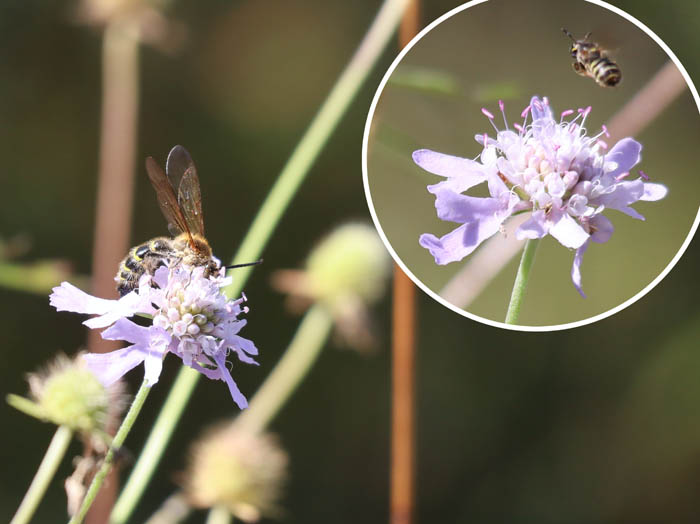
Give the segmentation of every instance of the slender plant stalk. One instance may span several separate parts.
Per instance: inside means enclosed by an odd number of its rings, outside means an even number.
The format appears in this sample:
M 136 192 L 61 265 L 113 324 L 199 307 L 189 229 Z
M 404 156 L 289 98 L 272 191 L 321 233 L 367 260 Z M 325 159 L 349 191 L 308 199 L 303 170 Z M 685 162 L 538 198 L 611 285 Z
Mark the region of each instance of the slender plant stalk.
M 253 222 L 233 260 L 234 264 L 254 260 L 260 255 L 282 216 L 319 153 L 336 127 L 396 29 L 408 0 L 385 0 L 372 25 L 355 53 L 287 162 Z M 190 396 L 199 379 L 199 373 L 183 366 L 155 423 L 153 429 L 117 502 L 111 517 L 112 524 L 122 524 L 127 520 L 141 496 L 154 471 Z M 253 269 L 244 267 L 238 270 L 237 277 L 225 291 L 229 297 L 238 296 Z
M 516 324 L 519 317 L 527 286 L 537 247 L 539 244 L 540 239 L 529 239 L 525 244 L 519 267 L 518 268 L 505 320 L 505 324 Z
M 206 524 L 230 524 L 233 520 L 231 515 L 229 511 L 226 507 L 222 506 L 214 506 L 210 511 L 206 520 Z
M 415 468 L 415 350 L 416 308 L 415 286 L 398 266 L 394 265 L 393 293 L 392 378 L 392 414 L 391 447 L 390 502 L 390 524 L 412 524 L 414 520 Z M 420 30 L 420 0 L 412 0 L 403 17 L 399 33 L 399 45 L 404 48 Z
M 190 514 L 192 509 L 182 491 L 178 491 L 169 496 L 166 500 L 152 515 L 144 524 L 172 524 L 184 521 Z
M 390 509 L 391 513 L 390 524 L 411 524 L 414 519 L 415 425 L 415 328 L 416 322 L 415 287 L 412 281 L 403 273 L 399 267 L 395 265 L 393 291 L 392 382 L 391 490 Z
M 30 521 L 43 497 L 50 482 L 54 476 L 59 465 L 65 454 L 72 437 L 72 430 L 65 426 L 59 426 L 33 479 L 33 480 L 10 524 L 25 524 Z
M 127 413 L 112 442 L 104 460 L 99 470 L 93 479 L 90 485 L 83 501 L 80 507 L 68 524 L 80 524 L 83 520 L 87 512 L 95 499 L 104 480 L 111 469 L 114 459 L 115 449 L 118 450 L 123 444 L 127 436 L 136 420 L 151 389 L 144 380 L 135 397 Z
M 95 296 L 105 297 L 116 296 L 114 281 L 114 269 L 129 248 L 134 182 L 139 96 L 139 28 L 134 20 L 116 18 L 108 23 L 104 31 L 102 53 L 102 102 L 97 200 L 92 259 L 92 291 Z M 117 495 L 119 484 L 116 473 L 112 473 L 110 480 L 99 494 L 86 521 L 93 524 L 102 524 L 107 520 Z M 88 330 L 88 348 L 90 352 L 103 353 L 119 348 L 118 342 L 103 339 L 97 330 Z M 108 430 L 113 433 L 119 421 L 108 421 Z
M 319 304 L 315 304 L 305 315 L 287 349 L 280 360 L 253 397 L 247 410 L 241 412 L 234 422 L 237 428 L 253 433 L 261 432 L 285 403 L 305 376 L 317 358 L 329 335 L 333 324 L 333 319 L 327 308 Z

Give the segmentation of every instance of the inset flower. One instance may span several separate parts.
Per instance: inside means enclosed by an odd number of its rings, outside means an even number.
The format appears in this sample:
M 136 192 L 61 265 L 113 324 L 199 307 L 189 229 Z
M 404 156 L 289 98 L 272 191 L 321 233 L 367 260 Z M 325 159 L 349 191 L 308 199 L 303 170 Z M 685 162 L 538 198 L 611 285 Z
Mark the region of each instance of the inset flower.
M 111 384 L 139 364 L 144 363 L 146 380 L 149 385 L 157 383 L 162 367 L 162 361 L 167 353 L 174 353 L 188 366 L 208 377 L 226 382 L 234 401 L 242 408 L 247 407 L 247 402 L 233 380 L 227 366 L 227 355 L 233 351 L 241 362 L 257 364 L 252 356 L 257 355 L 257 349 L 251 341 L 237 335 L 247 322 L 237 317 L 242 313 L 248 313 L 248 308 L 242 305 L 246 297 L 231 302 L 219 289 L 230 283 L 231 279 L 224 276 L 224 269 L 218 276 L 204 277 L 204 267 L 193 268 L 179 263 L 171 267 L 160 267 L 153 276 L 146 274 L 141 278 L 138 288 L 117 300 L 109 300 L 93 297 L 65 282 L 55 289 L 50 298 L 50 303 L 59 310 L 99 315 L 84 322 L 90 328 L 110 327 L 102 332 L 102 337 L 111 340 L 125 340 L 132 345 L 106 354 L 86 354 L 85 358 L 89 367 L 105 385 Z M 153 318 L 152 324 L 146 327 L 137 324 L 128 318 L 136 315 L 147 315 Z
M 214 506 L 223 505 L 238 519 L 248 522 L 255 522 L 264 516 L 273 516 L 279 513 L 278 503 L 287 474 L 288 457 L 270 434 L 253 434 L 238 430 L 235 425 L 226 424 L 209 431 L 204 437 L 193 446 L 188 470 L 183 477 L 187 496 L 191 504 L 197 507 L 210 508 Z
M 413 153 L 413 161 L 425 170 L 447 179 L 427 188 L 436 198 L 435 205 L 440 219 L 461 224 L 458 228 L 440 238 L 430 234 L 422 234 L 419 241 L 433 256 L 437 264 L 443 265 L 462 259 L 502 228 L 504 221 L 515 214 L 528 211 L 530 217 L 515 231 L 518 239 L 536 239 L 549 234 L 566 247 L 576 251 L 571 272 L 574 287 L 585 297 L 581 285 L 581 262 L 590 242 L 605 243 L 611 236 L 614 228 L 603 212 L 613 208 L 641 221 L 645 218 L 630 206 L 638 201 L 655 201 L 664 197 L 668 190 L 661 184 L 645 182 L 648 178 L 642 171 L 638 179 L 628 180 L 630 171 L 641 159 L 641 144 L 630 138 L 621 139 L 609 152 L 600 137 L 608 134 L 605 125 L 599 134 L 589 137 L 584 125 L 591 108 L 579 109 L 577 116 L 567 121 L 573 110 L 564 111 L 559 122 L 555 120 L 547 98 L 533 97 L 521 115 L 524 121 L 510 129 L 506 119 L 503 102 L 499 102 L 506 130 L 499 130 L 494 123 L 494 115 L 482 108 L 497 133 L 495 137 L 476 135 L 476 141 L 484 146 L 478 162 L 429 150 L 418 150 Z M 473 197 L 462 193 L 484 182 L 488 183 L 489 197 Z M 532 122 L 527 124 L 528 114 L 532 114 Z

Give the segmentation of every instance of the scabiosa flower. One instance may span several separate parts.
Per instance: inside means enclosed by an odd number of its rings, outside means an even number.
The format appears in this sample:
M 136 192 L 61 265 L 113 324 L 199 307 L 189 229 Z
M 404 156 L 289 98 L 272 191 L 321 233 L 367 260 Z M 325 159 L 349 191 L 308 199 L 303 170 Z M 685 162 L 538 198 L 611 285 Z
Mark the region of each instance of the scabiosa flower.
M 102 332 L 102 337 L 111 340 L 125 340 L 132 345 L 106 354 L 86 354 L 85 358 L 89 367 L 104 384 L 111 384 L 137 365 L 144 363 L 146 381 L 151 386 L 157 382 L 161 372 L 163 359 L 168 352 L 176 354 L 187 365 L 211 379 L 223 380 L 228 386 L 234 400 L 241 409 L 247 407 L 247 402 L 233 380 L 227 366 L 227 355 L 233 350 L 241 362 L 257 364 L 251 355 L 257 355 L 257 349 L 253 343 L 237 334 L 246 323 L 238 315 L 249 312 L 247 306 L 241 306 L 246 299 L 244 294 L 239 300 L 229 301 L 219 288 L 229 284 L 232 278 L 224 276 L 224 269 L 218 276 L 204 277 L 204 267 L 193 268 L 179 263 L 172 266 L 159 268 L 153 276 L 146 274 L 140 279 L 138 288 L 117 300 L 109 300 L 93 297 L 66 282 L 55 288 L 49 301 L 57 310 L 99 315 L 83 322 L 90 328 L 110 327 Z M 135 315 L 148 315 L 153 317 L 153 323 L 145 328 L 128 319 Z
M 462 259 L 476 249 L 479 244 L 500 230 L 504 221 L 515 213 L 528 212 L 531 216 L 515 231 L 518 239 L 537 239 L 549 234 L 566 247 L 576 250 L 571 274 L 574 285 L 581 295 L 585 297 L 581 287 L 581 267 L 583 256 L 591 241 L 599 243 L 607 242 L 615 229 L 603 212 L 613 208 L 641 221 L 645 218 L 630 206 L 639 200 L 655 201 L 664 197 L 668 190 L 661 184 L 645 182 L 648 178 L 641 170 L 637 179 L 629 180 L 630 171 L 641 159 L 641 144 L 631 138 L 623 138 L 607 152 L 607 145 L 600 137 L 608 134 L 604 125 L 600 134 L 588 136 L 584 123 L 592 108 L 579 109 L 575 117 L 566 120 L 574 111 L 564 111 L 559 121 L 555 120 L 547 98 L 533 97 L 521 115 L 523 123 L 509 127 L 505 114 L 503 101 L 498 101 L 506 130 L 499 130 L 494 123 L 494 116 L 486 109 L 482 109 L 496 131 L 495 138 L 485 133 L 474 137 L 484 147 L 477 161 L 426 150 L 413 152 L 413 161 L 427 171 L 445 177 L 444 181 L 428 186 L 428 191 L 435 194 L 437 214 L 440 219 L 462 224 L 458 228 L 440 238 L 430 234 L 422 234 L 419 241 L 434 256 L 436 263 L 442 265 Z M 487 183 L 490 196 L 482 198 L 461 194 L 483 182 Z M 529 114 L 533 120 L 527 124 Z
M 203 438 L 193 445 L 188 470 L 183 477 L 187 498 L 193 506 L 207 508 L 222 504 L 237 518 L 246 522 L 256 522 L 263 516 L 274 516 L 279 513 L 278 503 L 287 474 L 288 455 L 281 449 L 275 438 L 268 434 L 255 434 L 237 429 L 235 425 L 229 423 L 210 429 Z

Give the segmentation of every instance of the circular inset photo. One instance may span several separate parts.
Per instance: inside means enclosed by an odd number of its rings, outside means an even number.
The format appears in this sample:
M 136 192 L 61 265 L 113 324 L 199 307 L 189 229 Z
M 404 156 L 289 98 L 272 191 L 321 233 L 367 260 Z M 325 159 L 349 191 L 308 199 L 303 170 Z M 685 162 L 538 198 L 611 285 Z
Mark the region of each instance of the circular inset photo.
M 380 84 L 369 113 L 363 145 L 363 165 L 366 195 L 376 226 L 397 263 L 426 292 L 451 309 L 491 325 L 533 331 L 562 329 L 586 324 L 615 313 L 645 295 L 668 273 L 687 247 L 698 224 L 700 181 L 696 167 L 700 128 L 698 92 L 673 52 L 641 22 L 603 2 L 544 0 L 495 0 L 465 4 L 430 24 L 399 55 Z

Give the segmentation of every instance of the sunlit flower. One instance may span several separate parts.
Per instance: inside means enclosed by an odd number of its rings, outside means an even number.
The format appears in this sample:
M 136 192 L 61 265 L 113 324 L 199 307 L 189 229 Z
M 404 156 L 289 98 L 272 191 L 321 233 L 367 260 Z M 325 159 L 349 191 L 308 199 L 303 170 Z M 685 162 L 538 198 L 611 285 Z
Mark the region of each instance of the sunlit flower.
M 126 400 L 122 383 L 117 382 L 107 387 L 100 382 L 95 374 L 89 370 L 82 353 L 72 358 L 60 354 L 42 371 L 28 375 L 31 401 L 11 394 L 8 399 L 12 405 L 28 414 L 57 425 L 65 426 L 81 434 L 85 437 L 100 441 L 106 432 L 108 421 L 118 417 L 125 406 Z
M 263 516 L 273 516 L 279 513 L 278 502 L 287 474 L 288 457 L 270 434 L 252 434 L 239 430 L 233 424 L 226 424 L 211 430 L 192 447 L 189 467 L 183 479 L 187 496 L 192 506 L 208 508 L 221 505 L 225 507 L 237 518 L 246 522 L 256 522 Z
M 168 352 L 173 353 L 183 360 L 184 364 L 211 378 L 225 381 L 235 402 L 242 408 L 247 407 L 247 401 L 236 386 L 227 367 L 227 356 L 232 350 L 243 363 L 257 364 L 251 355 L 257 355 L 257 349 L 251 341 L 237 335 L 247 322 L 238 318 L 239 314 L 248 312 L 247 306 L 242 306 L 246 296 L 234 301 L 228 300 L 219 288 L 230 283 L 231 279 L 223 276 L 204 277 L 204 267 L 191 268 L 180 263 L 170 268 L 160 267 L 153 276 L 146 274 L 141 278 L 138 288 L 117 300 L 110 300 L 93 297 L 66 282 L 55 288 L 49 301 L 57 310 L 99 315 L 83 322 L 90 328 L 110 327 L 102 332 L 102 338 L 112 340 L 125 340 L 133 345 L 109 353 L 84 355 L 89 367 L 104 384 L 111 384 L 137 365 L 144 363 L 146 381 L 150 386 L 156 383 L 161 372 L 163 359 Z M 147 315 L 153 318 L 151 325 L 144 327 L 128 319 L 135 315 Z
M 367 306 L 379 299 L 385 291 L 389 266 L 389 257 L 374 228 L 364 223 L 350 223 L 341 225 L 324 238 L 310 253 L 303 271 L 295 270 L 278 271 L 273 278 L 275 287 L 290 294 L 290 306 L 294 309 L 301 309 L 314 302 L 320 303 L 333 314 L 339 332 L 347 343 L 360 349 L 370 348 L 374 342 L 368 327 L 369 321 Z
M 439 265 L 461 260 L 503 227 L 503 221 L 515 214 L 528 211 L 529 217 L 515 232 L 519 240 L 541 238 L 549 234 L 566 247 L 576 250 L 571 275 L 576 289 L 584 296 L 581 286 L 581 262 L 590 242 L 605 243 L 615 229 L 603 212 L 613 208 L 641 221 L 645 218 L 630 206 L 638 201 L 655 201 L 665 197 L 667 190 L 664 185 L 646 182 L 648 178 L 641 170 L 638 178 L 630 181 L 630 171 L 641 159 L 641 144 L 630 138 L 621 139 L 609 151 L 601 136 L 608 135 L 605 125 L 599 134 L 589 137 L 584 125 L 591 108 L 579 109 L 575 117 L 566 120 L 574 111 L 563 111 L 559 122 L 555 120 L 547 98 L 532 97 L 530 104 L 522 113 L 523 124 L 507 125 L 503 102 L 499 103 L 506 130 L 499 130 L 494 123 L 494 116 L 486 109 L 482 109 L 496 131 L 495 138 L 485 134 L 476 135 L 476 141 L 484 147 L 477 161 L 426 150 L 413 152 L 413 161 L 427 171 L 445 177 L 444 181 L 428 186 L 428 191 L 435 194 L 437 214 L 440 219 L 461 224 L 458 228 L 440 238 L 430 234 L 421 235 L 420 244 L 429 250 Z M 482 198 L 461 194 L 483 182 L 487 183 L 490 196 Z M 533 120 L 527 124 L 529 114 Z

